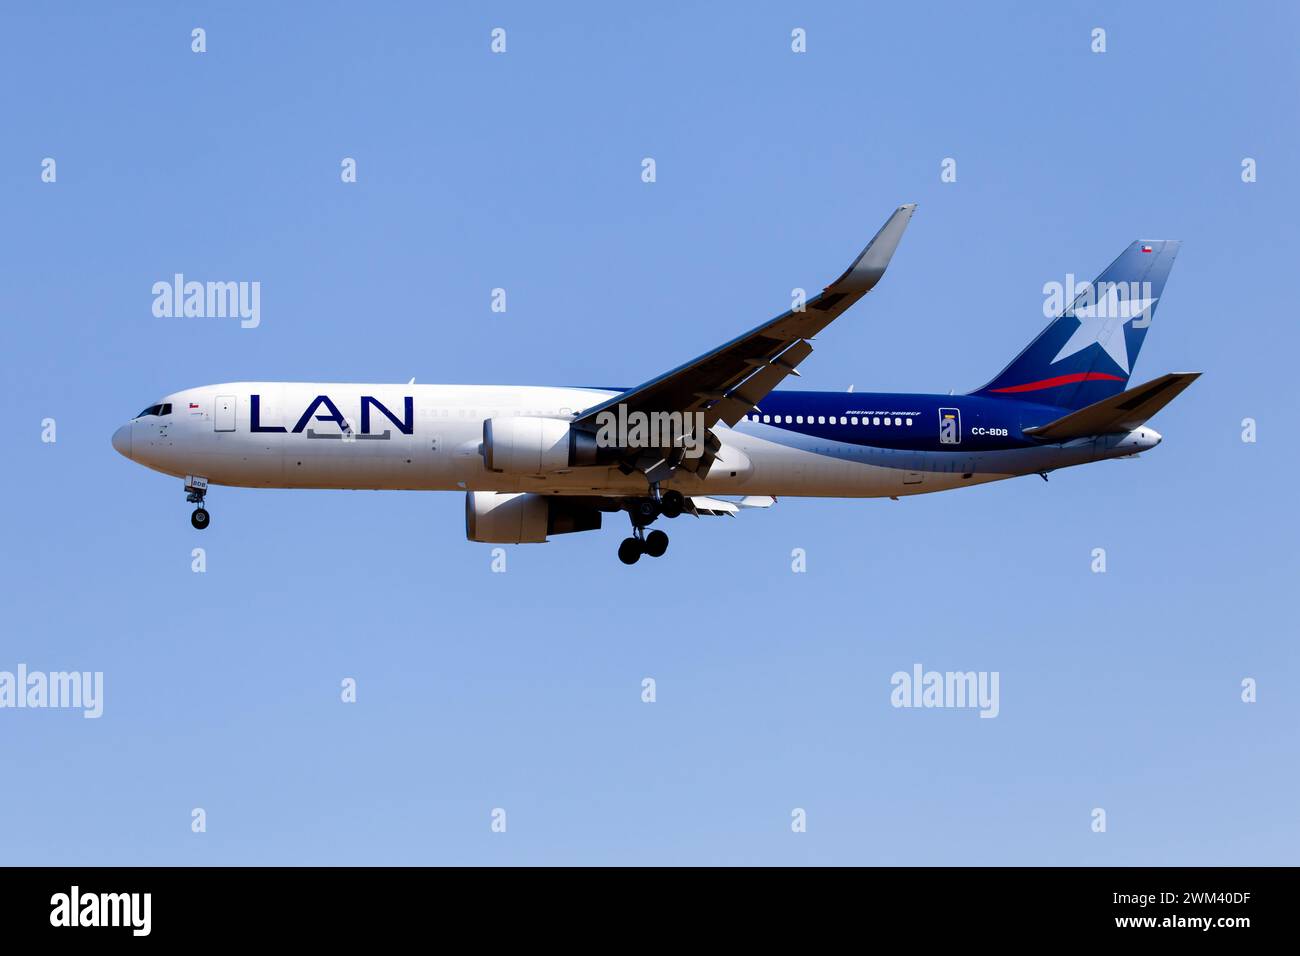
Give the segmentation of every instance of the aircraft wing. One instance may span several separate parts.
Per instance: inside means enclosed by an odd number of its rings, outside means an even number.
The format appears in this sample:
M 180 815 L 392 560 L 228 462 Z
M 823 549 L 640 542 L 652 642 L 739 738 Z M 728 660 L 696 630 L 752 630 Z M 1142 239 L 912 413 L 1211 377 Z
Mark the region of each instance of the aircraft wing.
M 883 274 L 915 209 L 915 203 L 899 206 L 849 268 L 819 294 L 808 300 L 801 311 L 791 310 L 706 353 L 662 375 L 582 412 L 574 424 L 596 430 L 598 414 L 625 405 L 628 412 L 704 412 L 707 428 L 720 421 L 733 426 L 785 378 L 814 350 L 808 341 L 875 286 Z
M 1088 406 L 1046 424 L 1024 429 L 1025 433 L 1040 441 L 1058 442 L 1078 438 L 1118 432 L 1128 432 L 1142 425 L 1198 378 L 1201 373 L 1171 373 Z

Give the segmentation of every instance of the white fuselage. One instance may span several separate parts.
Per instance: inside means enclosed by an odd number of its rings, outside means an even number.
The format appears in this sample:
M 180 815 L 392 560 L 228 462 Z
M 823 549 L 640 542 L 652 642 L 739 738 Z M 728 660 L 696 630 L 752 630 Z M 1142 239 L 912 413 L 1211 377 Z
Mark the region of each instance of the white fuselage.
M 232 383 L 183 390 L 165 398 L 170 413 L 139 416 L 119 429 L 112 444 L 127 457 L 160 472 L 180 477 L 201 476 L 213 484 L 247 487 L 452 490 L 598 495 L 639 495 L 648 491 L 644 474 L 602 466 L 568 468 L 541 475 L 503 474 L 487 470 L 481 450 L 484 419 L 517 416 L 566 419 L 618 393 L 590 388 L 392 384 Z M 948 451 L 900 449 L 798 434 L 760 421 L 743 420 L 734 428 L 714 427 L 723 447 L 704 478 L 681 470 L 663 485 L 686 494 L 870 497 L 925 493 L 1137 453 L 1160 441 L 1150 429 L 1042 447 Z

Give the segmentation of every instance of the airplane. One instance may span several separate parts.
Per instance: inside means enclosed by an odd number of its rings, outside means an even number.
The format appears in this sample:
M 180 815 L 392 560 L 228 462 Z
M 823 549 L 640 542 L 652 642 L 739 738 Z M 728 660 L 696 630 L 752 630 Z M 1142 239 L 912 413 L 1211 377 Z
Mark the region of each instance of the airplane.
M 114 431 L 111 445 L 127 459 L 183 480 L 194 529 L 209 527 L 206 494 L 211 486 L 464 491 L 467 539 L 492 543 L 536 543 L 555 535 L 597 530 L 604 514 L 628 513 L 632 531 L 617 550 L 625 565 L 666 553 L 668 535 L 648 527 L 659 518 L 726 516 L 773 505 L 780 496 L 891 498 L 937 492 L 1089 463 L 1138 455 L 1162 442 L 1146 422 L 1201 374 L 1171 373 L 1129 389 L 1130 374 L 1180 245 L 1176 240 L 1135 240 L 1092 284 L 1086 284 L 1034 340 L 987 384 L 965 395 L 776 390 L 813 353 L 812 340 L 879 283 L 916 208 L 907 203 L 897 208 L 849 268 L 819 294 L 709 352 L 633 388 L 258 382 L 206 385 L 169 394 Z

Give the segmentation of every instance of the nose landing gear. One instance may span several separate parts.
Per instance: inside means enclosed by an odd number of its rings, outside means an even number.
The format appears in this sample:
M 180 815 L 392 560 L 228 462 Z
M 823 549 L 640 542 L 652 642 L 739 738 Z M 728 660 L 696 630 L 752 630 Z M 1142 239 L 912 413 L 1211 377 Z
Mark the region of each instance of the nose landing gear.
M 186 501 L 197 505 L 191 516 L 191 525 L 198 530 L 203 530 L 209 526 L 210 516 L 204 505 L 208 483 L 206 479 L 198 476 L 188 476 L 186 480 L 185 489 L 187 495 Z

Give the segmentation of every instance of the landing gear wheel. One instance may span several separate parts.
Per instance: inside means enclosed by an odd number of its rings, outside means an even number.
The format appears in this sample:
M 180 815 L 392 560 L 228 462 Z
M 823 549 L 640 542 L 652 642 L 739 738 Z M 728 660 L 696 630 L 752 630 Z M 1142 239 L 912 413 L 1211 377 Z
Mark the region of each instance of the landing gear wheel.
M 642 542 L 636 538 L 630 537 L 623 540 L 618 549 L 618 557 L 624 564 L 631 565 L 636 563 L 639 559 L 643 550 Z
M 661 556 L 666 552 L 669 542 L 668 534 L 660 530 L 655 530 L 646 535 L 644 543 L 644 552 L 648 555 L 656 558 Z
M 675 490 L 671 490 L 663 494 L 660 504 L 662 514 L 669 519 L 680 516 L 684 508 L 684 499 L 681 493 Z
M 634 524 L 639 527 L 649 524 L 660 514 L 660 505 L 654 499 L 646 498 L 637 502 L 632 513 Z
M 197 505 L 191 516 L 191 524 L 195 529 L 200 530 L 206 529 L 209 524 L 209 514 L 204 507 L 204 502 L 208 486 L 207 478 L 187 474 L 185 484 L 186 502 Z

